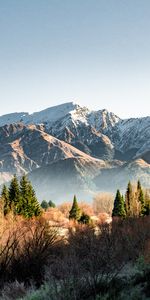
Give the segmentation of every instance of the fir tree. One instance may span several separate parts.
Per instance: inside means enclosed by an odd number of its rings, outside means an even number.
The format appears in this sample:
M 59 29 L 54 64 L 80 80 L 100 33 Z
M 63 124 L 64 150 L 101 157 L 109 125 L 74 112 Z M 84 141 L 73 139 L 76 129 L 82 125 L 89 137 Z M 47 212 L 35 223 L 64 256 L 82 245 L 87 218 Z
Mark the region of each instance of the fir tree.
M 112 213 L 112 217 L 124 217 L 126 216 L 125 205 L 124 199 L 119 190 L 117 190 L 117 191 L 114 203 L 114 207 Z
M 132 208 L 133 204 L 132 206 L 133 202 L 132 204 L 133 200 L 133 195 L 131 182 L 129 181 L 127 188 L 126 194 L 125 197 L 125 207 L 127 216 L 131 216 L 132 214 Z
M 31 184 L 28 180 L 26 176 L 23 176 L 20 182 L 20 186 L 21 204 L 21 213 L 24 217 L 29 218 L 34 216 L 38 216 L 41 214 L 41 210 L 40 205 L 36 197 L 35 192 Z
M 144 195 L 142 187 L 140 182 L 138 179 L 137 188 L 137 200 L 140 204 L 140 210 L 139 215 L 142 216 L 146 215 L 147 213 L 147 209 L 145 203 Z
M 140 216 L 144 216 L 146 213 L 146 209 L 145 205 L 144 194 L 142 188 L 141 189 L 139 193 L 139 196 L 138 201 L 140 202 L 141 206 Z
M 137 191 L 140 191 L 142 188 L 140 180 L 138 180 L 137 185 Z
M 21 214 L 25 215 L 24 214 L 24 210 L 25 212 L 26 207 L 28 204 L 28 180 L 26 176 L 27 175 L 23 175 L 20 181 L 20 199 L 21 197 L 20 204 L 20 210 Z
M 20 192 L 19 185 L 16 175 L 14 175 L 13 179 L 11 181 L 9 189 L 9 201 L 11 209 L 15 210 L 14 211 L 14 213 L 19 214 L 20 212 L 20 203 L 21 205 L 20 200 L 21 202 L 20 196 Z
M 5 186 L 7 185 L 3 185 L 1 196 L 3 200 L 4 211 L 4 215 L 5 215 L 9 213 L 11 207 L 10 207 L 9 192 L 7 187 Z
M 73 219 L 78 221 L 80 219 L 81 213 L 80 209 L 78 205 L 76 196 L 74 196 L 72 207 L 69 213 L 69 219 Z
M 146 189 L 145 198 L 145 215 L 150 215 L 150 196 L 147 190 Z

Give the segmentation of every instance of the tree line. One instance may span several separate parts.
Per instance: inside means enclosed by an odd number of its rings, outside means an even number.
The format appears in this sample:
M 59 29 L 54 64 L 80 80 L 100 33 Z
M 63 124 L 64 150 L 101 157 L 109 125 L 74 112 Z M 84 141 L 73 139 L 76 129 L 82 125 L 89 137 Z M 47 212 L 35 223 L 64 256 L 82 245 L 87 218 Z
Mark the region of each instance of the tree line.
M 150 215 L 150 197 L 149 193 L 142 188 L 140 181 L 138 181 L 136 187 L 129 182 L 126 190 L 125 197 L 121 194 L 120 190 L 117 190 L 116 196 L 114 201 L 114 205 L 112 213 L 112 217 L 138 217 L 143 216 Z
M 11 212 L 12 212 L 16 215 L 21 215 L 25 217 L 25 218 L 29 218 L 35 216 L 39 216 L 41 213 L 41 207 L 36 197 L 36 195 L 31 183 L 27 178 L 26 175 L 22 176 L 20 183 L 18 180 L 15 174 L 14 176 L 10 183 L 9 188 L 5 185 L 3 186 L 1 194 L 1 206 L 3 210 L 4 216 L 5 216 Z

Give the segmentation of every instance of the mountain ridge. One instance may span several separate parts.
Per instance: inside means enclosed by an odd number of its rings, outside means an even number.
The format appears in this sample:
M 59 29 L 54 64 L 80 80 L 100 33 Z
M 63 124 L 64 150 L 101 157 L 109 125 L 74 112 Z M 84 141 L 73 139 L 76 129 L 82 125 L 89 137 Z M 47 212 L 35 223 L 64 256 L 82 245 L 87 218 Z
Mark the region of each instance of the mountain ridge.
M 60 171 L 62 177 L 62 185 L 66 186 L 66 181 L 70 182 L 68 185 L 68 190 L 72 191 L 73 181 L 78 182 L 81 190 L 95 192 L 102 187 L 95 178 L 99 178 L 99 181 L 104 182 L 108 176 L 110 183 L 107 185 L 116 187 L 120 186 L 123 187 L 123 176 L 126 180 L 134 177 L 145 178 L 146 185 L 150 186 L 150 117 L 140 118 L 121 119 L 113 113 L 109 112 L 105 109 L 94 111 L 73 102 L 69 102 L 42 110 L 42 111 L 30 114 L 24 112 L 5 115 L 0 117 L 0 179 L 2 183 L 10 179 L 14 172 L 19 176 L 24 173 L 28 173 L 35 184 L 35 189 L 39 189 L 35 179 L 36 174 L 40 174 L 40 181 L 46 187 L 44 181 L 45 167 L 47 171 L 46 173 L 45 182 L 49 180 L 53 173 L 56 174 L 56 182 Z M 65 170 L 69 170 L 68 177 L 65 176 Z M 59 165 L 64 169 L 61 172 Z M 69 179 L 74 175 L 72 182 Z M 61 188 L 64 194 L 65 189 Z M 116 173 L 120 174 L 120 178 Z M 5 122 L 9 123 L 4 125 Z

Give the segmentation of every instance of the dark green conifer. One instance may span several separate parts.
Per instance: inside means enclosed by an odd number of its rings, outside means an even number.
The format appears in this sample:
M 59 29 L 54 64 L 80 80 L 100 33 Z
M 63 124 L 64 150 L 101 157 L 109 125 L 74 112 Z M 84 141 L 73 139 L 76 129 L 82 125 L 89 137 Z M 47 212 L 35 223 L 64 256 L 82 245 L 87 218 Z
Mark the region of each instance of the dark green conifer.
M 81 212 L 77 202 L 77 199 L 75 195 L 74 196 L 72 207 L 69 213 L 69 219 L 73 219 L 78 221 L 79 220 L 81 216 Z
M 20 182 L 20 186 L 21 204 L 21 213 L 24 217 L 29 218 L 35 216 L 37 216 L 41 214 L 41 210 L 40 205 L 36 197 L 35 192 L 31 184 L 28 180 L 26 176 L 23 176 Z
M 13 179 L 11 181 L 9 189 L 9 198 L 10 206 L 14 211 L 14 213 L 19 214 L 20 214 L 20 209 L 21 205 L 20 201 L 21 203 L 20 192 L 19 185 L 16 175 L 14 175 Z
M 133 198 L 132 186 L 130 180 L 127 187 L 127 189 L 125 197 L 125 207 L 127 216 L 131 216 L 132 214 Z
M 117 190 L 117 191 L 114 203 L 114 207 L 112 213 L 112 217 L 124 217 L 126 216 L 125 205 L 124 199 L 119 190 Z
M 145 203 L 144 194 L 142 188 L 141 188 L 139 192 L 139 194 L 138 201 L 139 201 L 141 206 L 140 215 L 143 216 L 146 214 L 146 210 Z
M 146 215 L 147 213 L 147 209 L 146 205 L 143 191 L 140 181 L 138 179 L 137 188 L 137 200 L 140 204 L 140 210 L 139 215 L 142 216 Z
M 3 185 L 1 196 L 3 200 L 4 210 L 4 215 L 8 214 L 11 208 L 10 205 L 9 194 L 8 187 L 7 189 L 6 185 Z

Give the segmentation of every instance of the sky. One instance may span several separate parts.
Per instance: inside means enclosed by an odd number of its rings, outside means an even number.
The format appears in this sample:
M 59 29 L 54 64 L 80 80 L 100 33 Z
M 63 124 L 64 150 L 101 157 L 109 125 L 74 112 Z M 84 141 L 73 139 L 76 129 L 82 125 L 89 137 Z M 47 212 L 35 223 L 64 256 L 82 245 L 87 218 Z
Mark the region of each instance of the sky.
M 146 116 L 150 114 L 150 0 L 144 0 L 22 0 L 0 0 L 0 115 L 12 112 L 23 111 L 34 112 L 61 103 L 73 101 L 93 109 L 108 109 L 123 118 Z

